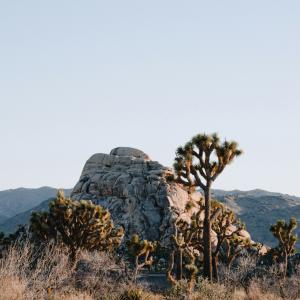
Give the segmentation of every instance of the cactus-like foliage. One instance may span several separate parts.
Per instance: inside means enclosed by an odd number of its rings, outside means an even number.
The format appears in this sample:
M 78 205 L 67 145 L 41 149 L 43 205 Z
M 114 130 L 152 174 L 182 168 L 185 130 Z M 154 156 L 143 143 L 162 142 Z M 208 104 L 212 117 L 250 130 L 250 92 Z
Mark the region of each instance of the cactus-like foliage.
M 216 247 L 213 251 L 213 269 L 214 277 L 218 282 L 218 270 L 217 266 L 220 253 L 224 262 L 225 261 L 229 269 L 231 264 L 234 259 L 242 250 L 251 246 L 251 239 L 240 236 L 241 231 L 245 229 L 245 225 L 235 216 L 234 212 L 226 207 L 221 203 L 217 201 L 212 201 L 212 209 L 214 218 L 212 221 L 212 230 L 216 233 L 217 241 Z
M 271 226 L 270 230 L 279 243 L 277 247 L 271 249 L 270 252 L 274 260 L 278 262 L 283 263 L 284 268 L 283 273 L 285 277 L 287 272 L 288 262 L 288 258 L 295 253 L 296 249 L 295 250 L 295 245 L 298 239 L 296 234 L 292 233 L 297 227 L 297 221 L 295 218 L 291 218 L 289 224 L 283 220 L 278 220 L 276 224 Z
M 225 141 L 222 144 L 217 134 L 208 135 L 204 134 L 198 134 L 193 138 L 184 146 L 177 149 L 174 166 L 175 171 L 177 176 L 176 181 L 187 187 L 191 193 L 196 187 L 200 187 L 204 191 L 205 205 L 205 212 L 203 237 L 204 243 L 204 276 L 211 280 L 212 280 L 212 260 L 211 237 L 211 224 L 210 220 L 211 216 L 211 205 L 210 192 L 212 184 L 223 171 L 227 165 L 231 163 L 235 157 L 240 155 L 242 152 L 238 148 L 238 143 Z
M 96 250 L 110 250 L 119 245 L 123 236 L 123 227 L 116 229 L 110 217 L 110 213 L 99 205 L 95 205 L 90 201 L 80 200 L 82 201 L 74 201 L 64 197 L 63 191 L 59 191 L 55 200 L 49 203 L 49 212 L 34 212 L 31 217 L 30 224 L 30 231 L 34 239 L 40 241 L 46 241 L 53 240 L 57 243 L 61 243 L 68 247 L 70 251 L 70 257 L 74 262 L 78 249 Z
M 189 261 L 185 266 L 185 270 L 189 273 L 187 278 L 190 290 L 192 290 L 195 282 L 198 269 L 195 262 L 196 258 L 194 253 L 194 249 L 192 246 L 192 241 L 197 233 L 195 221 L 190 224 L 180 219 L 175 223 L 175 232 L 172 236 L 173 248 L 169 256 L 169 260 L 167 272 L 167 277 L 171 284 L 177 286 L 179 281 L 183 279 L 183 260 L 184 256 Z M 173 276 L 175 257 L 176 253 L 178 258 L 177 265 L 177 279 Z
M 206 209 L 200 200 L 199 205 L 198 212 L 193 214 L 189 223 L 181 219 L 178 219 L 175 224 L 175 232 L 172 237 L 173 241 L 173 250 L 170 255 L 167 277 L 172 284 L 177 284 L 176 278 L 171 274 L 174 267 L 176 253 L 179 258 L 177 263 L 178 267 L 177 278 L 178 280 L 182 279 L 183 268 L 185 269 L 198 270 L 198 269 L 195 263 L 197 256 L 197 261 L 202 263 L 204 250 L 203 227 L 203 211 Z M 217 268 L 219 255 L 222 259 L 226 263 L 229 268 L 235 257 L 244 249 L 253 246 L 249 238 L 241 236 L 241 231 L 245 229 L 245 225 L 240 222 L 231 210 L 227 208 L 222 204 L 217 201 L 213 200 L 211 210 L 212 210 L 211 215 L 212 230 L 215 232 L 217 241 L 212 251 L 213 261 L 213 274 L 215 279 L 218 280 L 218 270 Z M 183 267 L 183 261 L 182 256 L 188 257 L 187 258 L 190 262 Z M 193 272 L 188 280 L 192 283 L 197 271 Z
M 145 240 L 141 240 L 140 238 L 137 234 L 133 234 L 131 238 L 131 239 L 126 242 L 127 248 L 130 254 L 134 256 L 135 263 L 134 274 L 134 280 L 136 280 L 139 271 L 145 266 L 151 266 L 153 262 L 153 257 L 149 255 L 154 252 L 157 246 L 157 244 L 158 243 Z

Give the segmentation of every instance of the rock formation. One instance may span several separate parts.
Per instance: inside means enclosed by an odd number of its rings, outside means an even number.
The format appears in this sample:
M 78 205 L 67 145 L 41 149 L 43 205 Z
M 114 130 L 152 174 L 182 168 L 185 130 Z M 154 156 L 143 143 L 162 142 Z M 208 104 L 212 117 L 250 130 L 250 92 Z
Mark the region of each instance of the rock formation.
M 173 173 L 171 169 L 163 166 L 157 162 L 150 159 L 150 157 L 141 151 L 136 149 L 124 147 L 114 148 L 109 154 L 95 154 L 86 162 L 79 181 L 74 188 L 70 198 L 77 200 L 81 199 L 90 200 L 109 209 L 115 224 L 123 225 L 128 235 L 138 233 L 142 238 L 150 240 L 159 240 L 164 244 L 168 244 L 169 238 L 172 233 L 173 221 L 184 212 L 187 203 L 190 199 L 188 194 L 182 187 L 171 180 Z
M 75 200 L 91 200 L 95 203 L 107 208 L 110 212 L 115 224 L 124 226 L 127 237 L 137 233 L 144 239 L 153 240 L 159 240 L 162 245 L 168 245 L 170 241 L 170 237 L 173 232 L 174 221 L 179 217 L 184 220 L 189 221 L 192 214 L 196 212 L 199 207 L 197 203 L 200 199 L 201 193 L 195 193 L 190 196 L 184 188 L 173 181 L 174 175 L 172 169 L 163 166 L 158 162 L 151 160 L 149 156 L 140 150 L 126 147 L 120 147 L 111 150 L 110 154 L 95 154 L 86 162 L 79 180 L 72 191 L 71 198 Z M 212 232 L 212 247 L 216 247 L 217 239 L 215 232 Z M 248 232 L 244 230 L 239 234 L 245 238 L 251 238 Z M 191 200 L 194 204 L 190 210 L 186 211 L 186 204 Z

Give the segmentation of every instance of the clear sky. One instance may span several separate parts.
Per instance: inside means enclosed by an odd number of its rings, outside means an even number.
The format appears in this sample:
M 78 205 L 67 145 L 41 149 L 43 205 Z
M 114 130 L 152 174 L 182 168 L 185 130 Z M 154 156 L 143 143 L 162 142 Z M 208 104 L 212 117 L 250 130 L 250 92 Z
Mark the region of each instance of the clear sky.
M 2 1 L 0 5 L 0 190 L 22 186 L 35 187 L 46 185 L 57 187 L 73 187 L 79 177 L 85 161 L 93 154 L 99 152 L 107 153 L 116 146 L 130 146 L 142 149 L 154 159 L 171 167 L 176 147 L 198 132 L 218 132 L 221 137 L 237 140 L 245 154 L 228 167 L 215 184 L 216 188 L 244 190 L 258 188 L 300 195 L 300 17 L 300 1 L 175 1 L 129 1 L 74 1 L 55 0 L 47 1 Z

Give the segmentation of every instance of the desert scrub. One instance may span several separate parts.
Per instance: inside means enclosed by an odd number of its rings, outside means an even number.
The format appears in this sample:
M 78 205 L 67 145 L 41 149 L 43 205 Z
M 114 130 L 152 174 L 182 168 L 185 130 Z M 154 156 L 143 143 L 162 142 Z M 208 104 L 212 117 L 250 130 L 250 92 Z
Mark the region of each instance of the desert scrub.
M 192 300 L 228 300 L 232 299 L 232 295 L 233 296 L 232 292 L 229 288 L 222 284 L 214 283 L 209 282 L 207 279 L 203 279 L 198 282 L 197 282 L 195 287 L 195 291 L 191 297 Z
M 9 300 L 13 299 L 17 300 L 68 299 L 101 299 L 103 295 L 110 295 L 113 300 L 117 299 L 129 286 L 133 287 L 127 279 L 123 266 L 121 262 L 117 264 L 113 256 L 107 253 L 82 251 L 79 252 L 74 267 L 70 263 L 66 249 L 56 245 L 48 245 L 41 249 L 37 249 L 29 243 L 21 247 L 16 246 L 9 248 L 0 261 L 0 300 Z
M 138 288 L 133 288 L 135 289 L 130 289 L 126 290 L 120 295 L 119 300 L 147 300 L 144 296 L 144 294 L 142 290 Z
M 170 300 L 183 300 L 187 299 L 188 295 L 190 294 L 189 291 L 189 285 L 187 280 L 179 280 L 181 281 L 177 281 L 177 284 L 173 286 L 172 287 L 172 288 L 165 293 L 165 299 Z
M 10 299 L 19 300 L 24 299 L 23 297 L 25 290 L 26 287 L 24 282 L 20 281 L 19 279 L 15 277 L 5 276 L 1 276 L 0 279 L 0 290 L 1 300 L 12 300 Z

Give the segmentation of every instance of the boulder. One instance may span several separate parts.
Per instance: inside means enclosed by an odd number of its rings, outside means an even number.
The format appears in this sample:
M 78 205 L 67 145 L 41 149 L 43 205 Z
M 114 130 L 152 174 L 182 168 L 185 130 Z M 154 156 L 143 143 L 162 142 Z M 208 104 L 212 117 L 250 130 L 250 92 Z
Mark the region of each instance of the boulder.
M 79 180 L 72 191 L 71 198 L 75 200 L 85 199 L 86 200 L 91 200 L 95 203 L 107 208 L 110 212 L 115 224 L 124 226 L 127 237 L 137 232 L 143 239 L 154 240 L 158 240 L 164 245 L 168 245 L 173 231 L 173 223 L 183 212 L 186 219 L 189 219 L 190 215 L 194 213 L 196 208 L 191 209 L 188 213 L 184 213 L 186 205 L 188 201 L 196 202 L 198 196 L 190 197 L 188 194 L 180 185 L 172 181 L 173 175 L 172 169 L 166 167 L 155 161 L 151 160 L 149 156 L 140 150 L 126 147 L 119 147 L 114 149 L 108 154 L 95 154 L 86 162 Z

